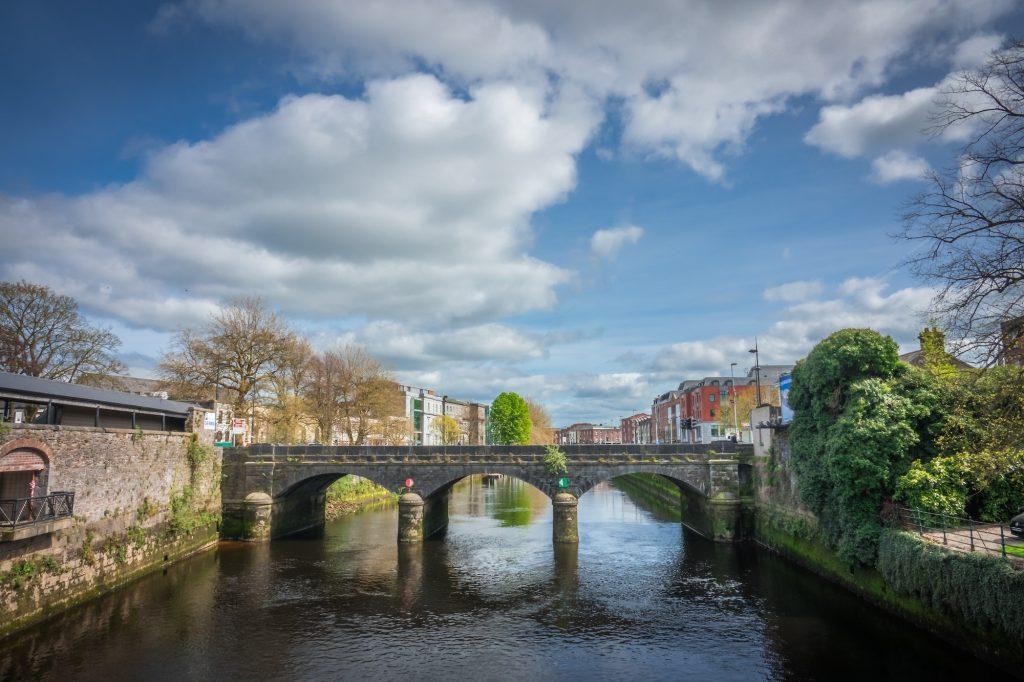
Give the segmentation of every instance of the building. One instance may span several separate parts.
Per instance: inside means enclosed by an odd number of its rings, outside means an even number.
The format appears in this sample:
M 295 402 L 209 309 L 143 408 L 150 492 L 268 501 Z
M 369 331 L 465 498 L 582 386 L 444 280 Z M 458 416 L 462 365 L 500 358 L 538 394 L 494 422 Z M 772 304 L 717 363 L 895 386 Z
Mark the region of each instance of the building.
M 947 352 L 945 346 L 945 333 L 937 327 L 931 328 L 924 328 L 919 335 L 919 349 L 899 355 L 901 361 L 919 368 L 926 368 L 928 357 L 949 363 L 953 368 L 959 370 L 972 368 L 969 364 L 958 359 Z M 1010 361 L 1001 364 L 1012 364 L 1016 366 L 1021 366 L 1021 361 L 1024 356 L 1019 345 L 1015 348 L 1011 348 L 1010 354 L 1003 354 L 1002 359 Z M 1010 331 L 1011 334 L 1019 334 L 1019 331 Z M 1007 328 L 1004 324 L 1004 336 L 1007 332 Z
M 4 421 L 16 424 L 22 423 L 168 431 L 186 431 L 189 427 L 188 421 L 196 405 L 154 397 L 44 379 L 25 375 L 0 372 L 0 406 Z
M 651 439 L 653 443 L 668 443 L 683 442 L 679 431 L 680 417 L 682 407 L 682 390 L 676 390 L 664 393 L 655 399 L 652 404 L 650 420 Z M 679 385 L 682 389 L 685 383 Z
M 555 432 L 556 443 L 568 445 L 604 444 L 622 444 L 622 433 L 620 427 L 585 423 L 576 423 Z
M 411 445 L 442 445 L 438 422 L 443 414 L 455 419 L 459 426 L 460 436 L 459 444 L 476 445 L 487 444 L 487 428 L 489 416 L 489 405 L 438 395 L 435 390 L 408 386 L 399 386 L 404 396 L 405 414 L 411 424 Z
M 646 413 L 638 413 L 629 417 L 623 418 L 620 423 L 621 439 L 621 443 L 632 444 L 645 444 L 651 442 L 650 430 L 651 428 L 651 416 Z

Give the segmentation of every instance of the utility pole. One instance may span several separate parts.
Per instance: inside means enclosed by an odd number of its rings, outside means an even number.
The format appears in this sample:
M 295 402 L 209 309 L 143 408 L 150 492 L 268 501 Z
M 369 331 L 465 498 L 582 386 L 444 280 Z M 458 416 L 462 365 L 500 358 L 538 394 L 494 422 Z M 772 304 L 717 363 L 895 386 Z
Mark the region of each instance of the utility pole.
M 760 374 L 759 351 L 757 339 L 755 336 L 755 341 L 754 348 L 747 351 L 755 355 L 755 364 L 754 368 L 755 372 L 755 378 L 757 397 L 757 405 L 759 408 L 762 404 Z
M 737 404 L 738 400 L 738 394 L 735 382 L 735 377 L 734 370 L 738 363 L 734 362 L 730 364 L 730 373 L 732 381 L 732 400 L 734 416 L 734 427 L 738 440 L 740 435 L 738 427 Z

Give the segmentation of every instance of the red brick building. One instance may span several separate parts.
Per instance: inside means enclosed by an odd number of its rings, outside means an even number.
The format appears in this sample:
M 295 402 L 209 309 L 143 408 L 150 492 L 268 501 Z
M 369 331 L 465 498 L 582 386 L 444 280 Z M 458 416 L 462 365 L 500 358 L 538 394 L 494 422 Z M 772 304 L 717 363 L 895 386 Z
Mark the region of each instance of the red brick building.
M 651 433 L 651 415 L 644 413 L 638 413 L 629 417 L 623 418 L 620 423 L 621 439 L 621 443 L 632 444 L 644 444 L 652 442 Z
M 574 445 L 579 444 L 615 444 L 622 443 L 622 434 L 619 427 L 600 425 L 596 425 L 589 423 L 575 423 L 556 432 L 556 441 L 560 444 Z

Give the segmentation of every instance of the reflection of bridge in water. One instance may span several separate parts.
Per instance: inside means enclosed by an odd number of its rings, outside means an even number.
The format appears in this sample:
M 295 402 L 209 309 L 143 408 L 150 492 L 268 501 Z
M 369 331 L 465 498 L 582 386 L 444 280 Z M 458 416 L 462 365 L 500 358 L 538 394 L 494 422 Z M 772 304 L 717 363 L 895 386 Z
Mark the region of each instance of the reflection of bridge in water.
M 439 533 L 447 526 L 449 492 L 455 483 L 473 474 L 500 474 L 513 477 L 533 485 L 553 500 L 554 541 L 577 542 L 577 499 L 594 485 L 626 474 L 643 473 L 661 475 L 676 484 L 683 494 L 685 523 L 710 539 L 730 542 L 742 536 L 744 509 L 750 490 L 750 445 L 724 442 L 710 444 L 630 445 L 594 445 L 562 446 L 568 461 L 568 488 L 558 488 L 558 477 L 549 474 L 543 462 L 545 448 L 538 446 L 380 446 L 355 447 L 258 445 L 224 450 L 223 463 L 223 535 L 228 538 L 267 540 L 323 524 L 327 488 L 339 477 L 353 473 L 402 494 L 399 499 L 399 541 L 419 541 Z M 406 480 L 413 479 L 412 488 L 405 490 Z

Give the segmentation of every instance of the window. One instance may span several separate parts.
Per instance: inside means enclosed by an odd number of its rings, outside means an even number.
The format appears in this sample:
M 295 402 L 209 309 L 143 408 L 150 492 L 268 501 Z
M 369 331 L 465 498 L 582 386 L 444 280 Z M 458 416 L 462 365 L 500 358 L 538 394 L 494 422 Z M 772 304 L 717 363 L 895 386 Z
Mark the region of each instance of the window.
M 709 402 L 715 402 L 715 395 L 714 393 L 710 393 L 708 397 Z

